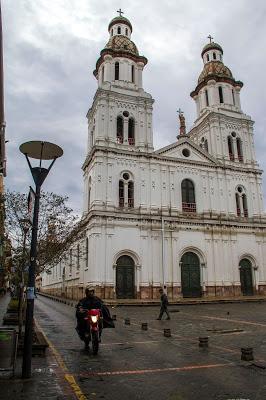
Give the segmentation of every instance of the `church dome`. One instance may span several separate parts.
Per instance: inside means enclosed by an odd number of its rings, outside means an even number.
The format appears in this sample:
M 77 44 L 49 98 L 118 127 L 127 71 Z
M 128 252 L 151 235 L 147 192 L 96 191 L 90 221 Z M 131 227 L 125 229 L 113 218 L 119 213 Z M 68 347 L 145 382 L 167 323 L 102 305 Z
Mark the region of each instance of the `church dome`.
M 131 23 L 128 19 L 122 16 L 118 16 L 114 18 L 113 18 L 109 24 L 108 29 L 109 32 L 111 28 L 111 27 L 116 24 L 120 24 L 119 23 L 127 25 L 131 30 L 131 32 L 133 31 Z
M 218 44 L 214 42 L 213 42 L 206 44 L 203 49 L 201 54 L 202 58 L 205 53 L 206 52 L 210 50 L 219 50 L 223 55 L 223 50 L 221 46 Z
M 207 78 L 213 76 L 220 78 L 229 78 L 234 79 L 232 73 L 228 67 L 224 65 L 221 61 L 212 61 L 205 64 L 203 69 L 198 79 L 198 85 L 202 82 Z
M 132 41 L 127 37 L 123 35 L 117 35 L 110 38 L 104 49 L 110 49 L 114 51 L 118 51 L 121 52 L 121 51 L 130 53 L 136 56 L 140 55 L 139 54 L 138 50 L 134 42 Z

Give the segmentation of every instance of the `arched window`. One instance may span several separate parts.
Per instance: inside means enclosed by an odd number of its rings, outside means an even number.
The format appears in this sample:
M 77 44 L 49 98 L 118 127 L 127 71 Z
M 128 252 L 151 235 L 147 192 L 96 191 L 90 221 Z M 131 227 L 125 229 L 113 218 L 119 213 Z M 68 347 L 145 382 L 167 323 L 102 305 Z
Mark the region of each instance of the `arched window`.
M 209 61 L 209 54 L 207 54 L 207 61 Z
M 237 138 L 236 141 L 237 148 L 238 158 L 239 162 L 243 162 L 242 144 L 242 142 L 240 138 Z
M 132 65 L 131 68 L 131 79 L 134 84 L 135 81 L 135 72 L 134 65 Z
M 123 118 L 120 116 L 118 116 L 117 119 L 117 143 L 121 143 L 122 145 L 123 141 Z
M 128 28 L 125 29 L 126 36 L 128 36 Z
M 233 144 L 231 136 L 228 136 L 227 140 L 228 144 L 229 159 L 232 161 L 234 161 L 234 155 Z
M 216 53 L 213 53 L 213 59 L 216 60 Z
M 102 84 L 104 81 L 104 65 L 102 68 Z
M 133 118 L 129 118 L 128 125 L 128 141 L 129 145 L 135 145 L 135 123 Z
M 91 196 L 91 177 L 89 177 L 88 186 L 88 212 L 90 208 Z
M 88 268 L 89 258 L 89 240 L 87 236 L 86 241 L 85 247 L 86 255 L 86 268 Z
M 116 62 L 115 65 L 115 80 L 119 80 L 119 62 Z
M 219 99 L 220 103 L 224 103 L 223 96 L 223 90 L 221 86 L 218 87 L 219 95 Z
M 208 142 L 206 138 L 204 142 L 204 147 L 205 151 L 209 152 L 208 151 Z
M 242 200 L 243 208 L 244 217 L 248 217 L 248 213 L 247 200 L 247 199 L 245 192 L 242 196 Z
M 113 28 L 111 31 L 111 36 L 113 36 Z
M 77 248 L 77 270 L 79 270 L 80 266 L 80 246 L 78 243 Z
M 120 34 L 121 34 L 121 29 L 120 25 L 117 29 L 117 33 Z
M 238 193 L 235 194 L 236 204 L 237 216 L 241 216 L 240 202 L 239 195 Z
M 208 90 L 206 88 L 205 93 L 206 106 L 209 106 Z
M 121 180 L 119 182 L 119 207 L 124 207 L 125 200 L 124 195 L 124 182 L 125 181 Z
M 245 192 L 245 188 L 241 185 L 240 185 L 236 188 L 236 192 L 235 194 L 236 200 L 237 216 L 241 217 L 248 217 L 248 212 L 247 197 Z
M 181 184 L 182 198 L 182 210 L 185 212 L 196 212 L 196 208 L 195 195 L 194 185 L 192 181 L 188 179 L 184 179 Z
M 128 206 L 129 208 L 133 208 L 134 206 L 134 184 L 131 180 L 128 184 Z
M 232 88 L 232 95 L 233 105 L 235 105 L 235 100 L 234 91 Z

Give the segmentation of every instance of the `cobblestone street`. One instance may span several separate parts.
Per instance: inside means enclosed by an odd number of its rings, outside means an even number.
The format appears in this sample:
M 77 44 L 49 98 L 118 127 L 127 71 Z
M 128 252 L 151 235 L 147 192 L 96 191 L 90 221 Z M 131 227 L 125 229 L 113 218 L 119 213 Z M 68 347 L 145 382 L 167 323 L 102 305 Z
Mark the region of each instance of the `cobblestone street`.
M 266 400 L 266 303 L 220 304 L 170 307 L 171 321 L 157 321 L 159 307 L 119 307 L 112 309 L 112 313 L 117 315 L 116 328 L 104 330 L 103 338 L 98 356 L 94 356 L 83 349 L 83 344 L 79 339 L 75 330 L 75 308 L 40 296 L 36 302 L 35 315 L 39 324 L 51 342 L 52 350 L 63 373 L 74 378 L 84 396 L 88 399 L 127 399 L 194 400 L 209 399 L 222 400 L 235 399 Z M 241 347 L 253 346 L 255 361 L 251 362 L 241 361 Z M 209 336 L 209 349 L 201 349 L 198 345 L 198 336 Z M 171 328 L 172 338 L 163 337 L 163 328 Z M 141 330 L 141 322 L 148 322 L 148 331 Z M 130 317 L 131 325 L 124 325 L 124 317 Z

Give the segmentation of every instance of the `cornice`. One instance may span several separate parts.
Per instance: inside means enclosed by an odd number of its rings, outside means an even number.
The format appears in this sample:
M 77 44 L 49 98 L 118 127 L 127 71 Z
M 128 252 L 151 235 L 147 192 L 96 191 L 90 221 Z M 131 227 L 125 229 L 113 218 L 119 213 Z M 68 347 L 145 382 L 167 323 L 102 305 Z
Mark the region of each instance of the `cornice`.
M 82 169 L 85 173 L 85 169 L 92 160 L 94 156 L 97 152 L 102 152 L 103 154 L 110 153 L 116 155 L 125 156 L 129 158 L 146 158 L 150 162 L 152 160 L 165 162 L 169 162 L 171 164 L 179 164 L 192 166 L 199 167 L 197 166 L 207 167 L 211 169 L 235 171 L 236 172 L 251 173 L 257 175 L 261 175 L 264 171 L 257 169 L 246 168 L 242 166 L 225 165 L 221 163 L 213 164 L 207 162 L 183 159 L 176 158 L 172 157 L 168 157 L 159 155 L 154 152 L 150 153 L 142 152 L 138 151 L 134 152 L 130 152 L 124 149 L 124 150 L 121 149 L 98 146 L 94 146 L 93 148 L 86 158 L 82 166 Z

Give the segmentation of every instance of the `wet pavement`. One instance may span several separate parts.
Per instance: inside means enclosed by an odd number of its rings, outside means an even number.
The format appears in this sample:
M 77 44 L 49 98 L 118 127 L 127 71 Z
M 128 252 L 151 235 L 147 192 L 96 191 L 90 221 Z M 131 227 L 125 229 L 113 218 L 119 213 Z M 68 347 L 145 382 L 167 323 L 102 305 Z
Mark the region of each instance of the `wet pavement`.
M 199 400 L 203 399 L 220 400 L 239 399 L 266 400 L 266 303 L 187 305 L 170 306 L 171 321 L 156 321 L 160 307 L 117 307 L 112 309 L 112 313 L 117 315 L 116 329 L 104 329 L 99 355 L 95 356 L 85 350 L 75 331 L 75 308 L 40 296 L 35 304 L 35 315 L 39 324 L 51 342 L 51 351 L 63 375 L 75 380 L 74 388 L 78 399 L 135 400 L 139 399 L 164 400 Z M 241 361 L 241 347 L 253 347 L 255 360 L 251 362 Z M 209 336 L 209 349 L 201 349 L 198 345 L 198 336 Z M 163 337 L 164 328 L 170 328 L 172 333 L 171 338 Z M 148 322 L 148 331 L 141 330 L 141 322 Z M 123 320 L 130 317 L 131 325 L 125 325 Z M 69 394 L 65 394 L 65 399 L 71 398 Z

